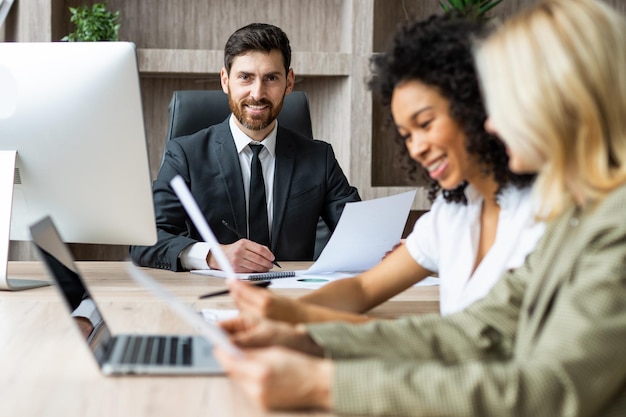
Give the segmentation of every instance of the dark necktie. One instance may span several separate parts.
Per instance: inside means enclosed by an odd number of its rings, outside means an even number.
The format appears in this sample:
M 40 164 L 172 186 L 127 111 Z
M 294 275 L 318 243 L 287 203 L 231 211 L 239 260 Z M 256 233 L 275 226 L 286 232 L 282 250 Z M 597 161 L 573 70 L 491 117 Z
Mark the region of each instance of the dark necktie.
M 258 243 L 269 247 L 270 245 L 267 208 L 266 199 L 265 187 L 261 163 L 259 155 L 264 146 L 249 144 L 253 154 L 251 165 L 250 189 L 248 218 L 249 230 L 249 239 Z

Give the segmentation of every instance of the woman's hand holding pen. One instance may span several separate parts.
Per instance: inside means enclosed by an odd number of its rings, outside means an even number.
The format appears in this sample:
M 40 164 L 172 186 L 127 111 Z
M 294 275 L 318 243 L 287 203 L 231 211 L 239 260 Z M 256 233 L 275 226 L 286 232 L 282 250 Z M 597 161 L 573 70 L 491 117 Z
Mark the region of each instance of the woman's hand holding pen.
M 223 251 L 233 267 L 235 272 L 242 273 L 266 272 L 274 267 L 273 261 L 275 257 L 267 247 L 246 239 L 241 239 L 231 244 L 221 245 Z M 221 269 L 210 252 L 207 256 L 207 262 L 209 266 L 214 269 Z

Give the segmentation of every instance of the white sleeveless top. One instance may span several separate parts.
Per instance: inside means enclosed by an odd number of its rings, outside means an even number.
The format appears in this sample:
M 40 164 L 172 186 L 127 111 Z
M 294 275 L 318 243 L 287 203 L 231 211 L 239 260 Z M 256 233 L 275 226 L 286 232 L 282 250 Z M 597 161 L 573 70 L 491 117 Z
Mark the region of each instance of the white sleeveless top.
M 501 191 L 498 200 L 500 211 L 495 242 L 472 276 L 471 272 L 475 262 L 480 233 L 480 216 L 483 198 L 476 189 L 469 184 L 464 191 L 468 201 L 467 205 L 459 203 L 447 203 L 441 195 L 436 199 L 430 211 L 421 216 L 416 223 L 413 232 L 406 238 L 406 247 L 413 258 L 426 269 L 439 274 L 440 282 L 440 310 L 442 315 L 447 315 L 461 310 L 485 296 L 505 271 L 519 267 L 534 248 L 544 231 L 544 223 L 534 221 L 534 213 L 530 186 L 521 190 L 510 186 Z

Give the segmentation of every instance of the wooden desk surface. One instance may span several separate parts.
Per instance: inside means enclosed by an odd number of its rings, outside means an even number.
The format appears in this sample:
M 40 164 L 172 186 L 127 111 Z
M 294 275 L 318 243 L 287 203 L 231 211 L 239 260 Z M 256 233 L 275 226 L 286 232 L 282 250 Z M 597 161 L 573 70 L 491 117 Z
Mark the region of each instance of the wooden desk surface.
M 202 376 L 184 377 L 137 376 L 107 377 L 102 375 L 74 326 L 55 288 L 46 287 L 20 292 L 0 292 L 0 416 L 60 416 L 68 417 L 113 416 L 212 416 L 325 416 L 329 414 L 312 412 L 294 413 L 267 413 L 248 401 L 227 378 Z M 183 333 L 192 331 L 160 301 L 133 283 L 127 276 L 124 262 L 78 262 L 78 266 L 90 286 L 90 290 L 113 332 L 153 333 Z M 234 308 L 228 296 L 198 301 L 197 295 L 223 287 L 223 279 L 148 269 L 149 273 L 176 295 L 196 308 Z M 391 317 L 403 314 L 438 311 L 438 287 L 414 287 L 372 311 L 372 316 Z M 49 279 L 42 265 L 37 262 L 9 262 L 9 277 Z M 284 289 L 275 292 L 296 297 L 310 290 Z M 284 263 L 283 269 L 306 269 L 306 263 Z

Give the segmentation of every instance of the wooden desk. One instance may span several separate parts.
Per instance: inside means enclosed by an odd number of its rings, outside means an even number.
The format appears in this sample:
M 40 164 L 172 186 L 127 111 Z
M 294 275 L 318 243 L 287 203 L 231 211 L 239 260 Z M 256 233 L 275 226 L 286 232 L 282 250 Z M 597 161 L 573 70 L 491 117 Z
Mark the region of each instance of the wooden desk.
M 66 417 L 115 416 L 186 416 L 239 416 L 243 417 L 266 416 L 327 416 L 327 413 L 267 413 L 248 401 L 240 390 L 225 377 L 160 377 L 150 376 L 106 377 L 101 374 L 73 325 L 56 289 L 46 287 L 20 292 L 0 292 L 0 416 L 62 416 Z M 124 262 L 79 262 L 78 267 L 89 284 L 92 293 L 113 332 L 170 333 L 192 332 L 162 302 L 134 284 L 127 276 Z M 176 295 L 198 308 L 234 308 L 228 296 L 198 301 L 197 295 L 223 287 L 223 279 L 149 269 L 149 273 Z M 438 287 L 415 287 L 375 309 L 371 315 L 386 317 L 415 312 L 438 311 Z M 34 277 L 38 279 L 49 279 L 42 265 L 36 262 L 9 262 L 10 277 Z M 306 263 L 284 263 L 284 269 L 305 269 Z M 303 294 L 308 290 L 275 290 L 293 297 Z

